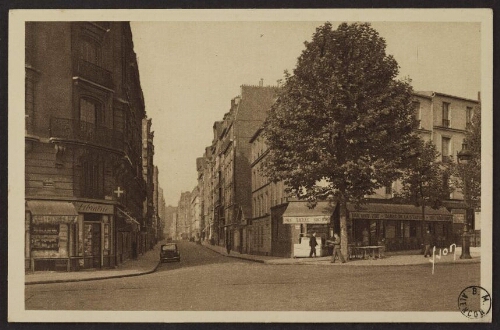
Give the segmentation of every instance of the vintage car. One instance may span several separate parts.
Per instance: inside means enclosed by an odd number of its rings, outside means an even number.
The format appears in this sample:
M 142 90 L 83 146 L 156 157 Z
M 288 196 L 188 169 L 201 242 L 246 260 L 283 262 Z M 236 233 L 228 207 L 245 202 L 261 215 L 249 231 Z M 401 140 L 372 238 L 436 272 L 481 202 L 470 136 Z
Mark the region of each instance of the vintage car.
M 160 260 L 161 262 L 168 261 L 180 261 L 180 253 L 179 251 L 176 243 L 169 243 L 161 246 L 160 255 Z

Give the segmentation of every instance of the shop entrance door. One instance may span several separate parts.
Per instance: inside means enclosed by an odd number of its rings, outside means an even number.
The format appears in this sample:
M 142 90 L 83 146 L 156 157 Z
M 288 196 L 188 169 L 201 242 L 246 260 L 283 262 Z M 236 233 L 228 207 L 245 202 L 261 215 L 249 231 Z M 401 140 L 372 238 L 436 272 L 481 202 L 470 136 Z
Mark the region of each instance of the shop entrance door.
M 92 223 L 93 238 L 92 243 L 92 255 L 93 253 L 92 264 L 93 268 L 100 268 L 101 264 L 101 227 L 100 223 Z
M 84 222 L 84 250 L 85 268 L 101 268 L 101 222 Z

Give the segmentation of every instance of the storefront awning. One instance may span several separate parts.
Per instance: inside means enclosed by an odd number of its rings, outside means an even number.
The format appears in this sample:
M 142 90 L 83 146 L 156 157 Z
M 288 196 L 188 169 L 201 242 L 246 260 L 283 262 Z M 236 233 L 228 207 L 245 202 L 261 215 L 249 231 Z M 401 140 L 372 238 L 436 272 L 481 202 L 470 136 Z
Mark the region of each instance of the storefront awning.
M 136 231 L 140 229 L 140 223 L 126 212 L 119 208 L 117 208 L 118 212 L 121 216 L 116 219 L 121 220 L 120 219 L 124 221 L 124 223 L 119 224 L 119 221 L 118 222 L 117 229 L 119 230 L 123 230 L 127 229 L 128 226 L 131 226 L 132 229 Z
M 32 218 L 34 223 L 48 223 L 53 224 L 68 223 L 72 223 L 77 221 L 78 212 L 76 210 L 74 206 L 71 202 L 55 201 L 27 201 L 27 210 L 31 212 Z
M 318 202 L 314 208 L 309 208 L 307 202 L 303 201 L 290 201 L 283 215 L 283 224 L 326 224 L 330 223 L 331 219 L 334 209 L 329 202 Z
M 348 203 L 347 207 L 350 219 L 377 220 L 422 220 L 422 208 L 413 205 L 401 204 L 389 204 L 369 203 L 358 206 Z M 425 207 L 425 221 L 452 221 L 453 216 L 447 209 L 443 207 L 436 209 Z

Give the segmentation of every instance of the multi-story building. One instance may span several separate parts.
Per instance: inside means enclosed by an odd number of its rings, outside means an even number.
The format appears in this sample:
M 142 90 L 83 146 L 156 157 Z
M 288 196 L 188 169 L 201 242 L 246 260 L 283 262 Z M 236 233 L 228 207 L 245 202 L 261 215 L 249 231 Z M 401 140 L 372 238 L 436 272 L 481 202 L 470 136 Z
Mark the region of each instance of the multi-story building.
M 160 186 L 158 189 L 158 201 L 159 205 L 158 214 L 159 219 L 158 232 L 158 238 L 161 242 L 165 237 L 166 220 L 167 216 L 166 211 L 166 204 L 164 196 L 163 190 Z
M 25 95 L 26 136 L 25 141 L 25 184 L 26 214 L 25 269 L 30 270 L 77 270 L 83 268 L 111 267 L 134 255 L 143 214 L 143 205 L 146 195 L 146 185 L 142 175 L 141 151 L 141 130 L 145 108 L 130 26 L 128 22 L 27 22 L 26 26 Z
M 300 248 L 301 238 L 316 232 L 321 239 L 320 244 L 332 237 L 334 232 L 340 232 L 340 224 L 337 206 L 321 202 L 314 208 L 309 208 L 307 202 L 287 199 L 282 182 L 272 183 L 263 175 L 260 169 L 269 151 L 262 133 L 262 129 L 258 129 L 250 141 L 252 145 L 252 171 L 253 215 L 250 233 L 250 253 L 259 254 L 271 254 L 277 256 L 295 256 L 295 249 Z M 369 202 L 363 205 L 362 211 L 348 203 L 347 234 L 345 238 L 349 244 L 361 243 L 363 231 L 367 230 L 369 244 L 376 245 L 382 238 L 390 251 L 420 248 L 422 209 L 413 205 L 395 204 L 392 198 L 401 187 L 399 182 L 394 182 L 391 186 L 380 189 L 372 196 L 366 196 Z M 447 162 L 456 160 L 456 154 L 461 150 L 467 126 L 470 124 L 475 111 L 479 111 L 479 101 L 439 93 L 425 92 L 416 92 L 414 96 L 415 115 L 419 121 L 417 132 L 422 139 L 433 141 L 440 153 L 438 161 Z M 459 239 L 466 216 L 466 206 L 463 202 L 462 191 L 453 191 L 440 209 L 425 207 L 426 225 L 436 238 L 437 244 L 461 243 Z M 476 211 L 476 217 L 481 215 Z M 469 224 L 474 228 L 474 222 Z
M 191 211 L 191 192 L 182 192 L 178 203 L 177 210 L 177 216 L 176 229 L 177 239 L 189 239 L 191 236 L 191 224 L 192 220 Z
M 153 195 L 155 187 L 154 184 L 154 165 L 153 161 L 154 153 L 154 132 L 151 131 L 152 120 L 145 117 L 142 121 L 142 166 L 143 178 L 146 183 L 146 198 L 144 202 L 143 217 L 143 222 L 141 225 L 141 238 L 139 246 L 139 251 L 143 253 L 145 251 L 150 249 L 152 244 L 151 243 L 153 235 L 153 222 L 154 214 Z
M 245 85 L 241 86 L 241 95 L 231 100 L 230 111 L 224 115 L 223 121 L 214 123 L 214 140 L 212 145 L 213 163 L 214 222 L 217 227 L 217 244 L 225 244 L 229 241 L 233 249 L 245 253 L 248 249 L 247 220 L 252 218 L 252 198 L 250 160 L 251 148 L 250 139 L 256 130 L 262 125 L 271 106 L 276 96 L 277 87 L 263 87 L 262 83 L 258 86 L 251 86 Z
M 190 239 L 197 241 L 201 238 L 201 215 L 202 217 L 201 206 L 200 191 L 198 186 L 196 186 L 191 193 L 191 210 Z
M 152 229 L 152 236 L 150 241 L 151 243 L 151 249 L 158 242 L 159 238 L 159 233 L 160 221 L 158 213 L 159 207 L 159 170 L 157 166 L 154 166 L 153 175 L 153 206 Z

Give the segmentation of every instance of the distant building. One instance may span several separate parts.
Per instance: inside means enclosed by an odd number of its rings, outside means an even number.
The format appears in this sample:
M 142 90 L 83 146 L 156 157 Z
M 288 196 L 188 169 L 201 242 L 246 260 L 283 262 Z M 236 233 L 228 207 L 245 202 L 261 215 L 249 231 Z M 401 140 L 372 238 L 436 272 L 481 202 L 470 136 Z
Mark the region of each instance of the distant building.
M 248 222 L 252 217 L 252 196 L 250 163 L 251 149 L 250 138 L 263 123 L 270 108 L 276 97 L 277 87 L 242 85 L 241 90 L 241 95 L 231 100 L 231 106 L 229 112 L 225 114 L 222 121 L 215 122 L 213 127 L 214 137 L 211 148 L 212 184 L 213 205 L 208 208 L 213 209 L 214 221 L 214 238 L 216 244 L 225 245 L 229 240 L 233 249 L 244 253 L 248 252 L 248 235 L 247 228 Z
M 154 132 L 151 131 L 152 120 L 145 117 L 142 121 L 142 168 L 143 178 L 146 183 L 146 199 L 144 203 L 143 218 L 144 219 L 141 228 L 141 240 L 139 245 L 141 253 L 150 249 L 154 240 L 153 237 L 153 224 L 154 214 L 153 193 L 155 188 L 154 183 L 154 164 L 153 160 L 154 156 Z
M 142 121 L 146 115 L 130 24 L 126 22 L 26 22 L 25 84 L 26 88 L 25 100 L 26 133 L 25 138 L 25 194 L 26 202 L 25 269 L 33 271 L 42 270 L 73 270 L 92 268 L 112 267 L 136 255 L 146 196 L 146 183 L 142 174 L 141 149 Z
M 192 217 L 191 206 L 191 192 L 182 192 L 178 203 L 177 210 L 177 215 L 176 232 L 177 236 L 176 239 L 189 239 L 192 233 L 191 230 Z

